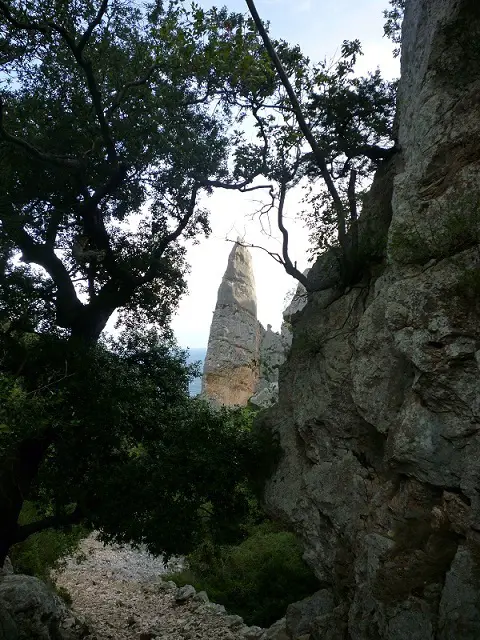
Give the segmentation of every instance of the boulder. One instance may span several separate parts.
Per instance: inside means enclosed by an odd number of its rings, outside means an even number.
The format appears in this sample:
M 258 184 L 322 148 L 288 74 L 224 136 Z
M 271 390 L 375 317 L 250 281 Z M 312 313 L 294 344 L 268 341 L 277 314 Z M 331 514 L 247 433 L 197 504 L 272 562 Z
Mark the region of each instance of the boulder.
M 272 382 L 253 395 L 250 399 L 250 403 L 254 406 L 260 408 L 268 408 L 272 406 L 278 399 L 278 382 Z
M 13 567 L 11 562 L 8 556 L 5 559 L 3 566 L 0 570 L 0 577 L 5 575 L 9 575 L 14 573 Z
M 17 627 L 12 617 L 5 606 L 0 602 L 0 640 L 18 640 L 19 636 Z
M 269 627 L 263 634 L 259 640 L 290 640 L 290 636 L 288 635 L 286 627 L 286 622 L 285 618 L 282 618 Z
M 175 601 L 178 603 L 183 603 L 192 598 L 196 595 L 196 589 L 191 585 L 187 584 L 177 589 L 175 596 Z
M 330 613 L 334 607 L 334 603 L 333 596 L 330 590 L 322 589 L 306 599 L 290 604 L 287 609 L 286 618 L 286 627 L 290 637 L 296 639 L 304 635 L 309 634 L 316 619 L 320 616 Z
M 243 640 L 260 640 L 265 630 L 257 626 L 252 626 L 248 627 L 241 632 L 241 636 Z
M 86 637 L 89 633 L 86 625 L 73 616 L 64 603 L 46 584 L 34 577 L 22 575 L 7 575 L 0 580 L 0 628 L 4 634 L 1 638 L 7 640 L 75 640 Z

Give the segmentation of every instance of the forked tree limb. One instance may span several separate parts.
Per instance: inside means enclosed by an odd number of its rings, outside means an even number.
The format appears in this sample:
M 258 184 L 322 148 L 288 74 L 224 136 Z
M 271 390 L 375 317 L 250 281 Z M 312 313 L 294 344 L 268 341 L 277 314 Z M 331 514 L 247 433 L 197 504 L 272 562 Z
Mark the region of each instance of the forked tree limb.
M 287 190 L 286 181 L 283 181 L 280 188 L 280 197 L 277 212 L 277 224 L 282 236 L 282 254 L 285 271 L 292 276 L 304 286 L 308 291 L 309 285 L 307 278 L 292 262 L 288 252 L 289 236 L 283 221 L 283 213 Z
M 279 58 L 256 8 L 254 0 L 246 0 L 246 3 L 269 56 L 277 72 L 290 100 L 298 125 L 309 145 L 312 150 L 316 163 L 330 195 L 333 201 L 337 220 L 338 234 L 339 242 L 345 257 L 347 253 L 346 234 L 346 219 L 345 210 L 342 201 L 327 167 L 326 158 L 315 138 L 312 131 L 305 118 L 300 104 L 286 72 Z

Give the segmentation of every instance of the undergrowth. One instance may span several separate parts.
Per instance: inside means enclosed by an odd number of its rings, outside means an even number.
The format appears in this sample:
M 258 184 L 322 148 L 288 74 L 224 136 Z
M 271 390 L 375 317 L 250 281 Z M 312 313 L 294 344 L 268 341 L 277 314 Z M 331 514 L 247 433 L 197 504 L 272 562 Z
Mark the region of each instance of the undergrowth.
M 293 533 L 281 530 L 277 524 L 267 521 L 252 528 L 248 537 L 237 545 L 224 546 L 217 548 L 205 543 L 188 557 L 188 568 L 165 578 L 173 580 L 180 586 L 191 584 L 198 590 L 205 590 L 212 601 L 224 605 L 229 612 L 242 616 L 248 625 L 268 626 L 275 621 L 285 615 L 286 607 L 292 602 L 305 598 L 318 589 L 318 583 L 314 575 L 304 562 L 300 545 Z
M 50 574 L 52 570 L 60 568 L 65 557 L 75 552 L 78 547 L 79 542 L 89 534 L 88 530 L 81 526 L 72 526 L 70 530 L 64 531 L 49 529 L 32 535 L 26 540 L 13 546 L 9 555 L 16 573 L 31 575 L 51 584 Z M 28 524 L 38 519 L 38 515 L 33 502 L 25 502 L 20 518 L 20 524 Z M 67 600 L 66 594 L 60 594 Z

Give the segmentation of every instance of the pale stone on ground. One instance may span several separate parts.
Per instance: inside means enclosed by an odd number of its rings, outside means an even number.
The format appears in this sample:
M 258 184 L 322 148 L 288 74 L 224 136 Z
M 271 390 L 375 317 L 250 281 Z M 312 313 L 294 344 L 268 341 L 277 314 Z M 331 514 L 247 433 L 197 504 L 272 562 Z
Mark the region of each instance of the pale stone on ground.
M 80 552 L 87 559 L 79 563 L 75 557 L 69 558 L 64 569 L 56 575 L 56 583 L 67 590 L 73 600 L 73 611 L 85 618 L 93 634 L 92 640 L 240 640 L 252 630 L 251 638 L 255 637 L 256 631 L 244 625 L 241 618 L 227 614 L 223 606 L 208 602 L 208 596 L 203 592 L 195 593 L 195 589 L 188 585 L 180 590 L 173 582 L 163 582 L 161 576 L 165 571 L 160 559 L 154 558 L 144 552 L 138 552 L 127 546 L 103 546 L 93 535 L 82 542 Z M 176 566 L 181 562 L 177 559 Z

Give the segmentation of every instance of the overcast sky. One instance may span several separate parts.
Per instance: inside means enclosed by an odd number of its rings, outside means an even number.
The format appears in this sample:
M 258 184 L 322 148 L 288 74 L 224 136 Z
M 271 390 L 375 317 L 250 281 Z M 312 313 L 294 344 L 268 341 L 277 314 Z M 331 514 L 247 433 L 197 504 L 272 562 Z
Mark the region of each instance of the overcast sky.
M 271 36 L 284 39 L 293 44 L 300 44 L 302 51 L 315 61 L 335 56 L 344 40 L 361 39 L 364 53 L 357 67 L 360 74 L 380 66 L 385 77 L 398 76 L 398 62 L 392 58 L 392 44 L 383 37 L 383 10 L 389 5 L 387 0 L 267 0 L 257 0 L 257 7 L 262 19 L 270 21 Z M 189 292 L 181 301 L 173 326 L 180 345 L 184 347 L 203 347 L 207 345 L 210 325 L 218 289 L 232 245 L 226 238 L 234 239 L 240 234 L 249 243 L 267 246 L 272 250 L 278 250 L 278 241 L 265 239 L 257 220 L 251 220 L 249 216 L 258 206 L 253 200 L 259 195 L 217 191 L 207 202 L 211 211 L 212 236 L 208 239 L 203 239 L 200 244 L 189 248 L 188 259 L 192 269 L 188 280 Z M 259 250 L 251 249 L 256 281 L 259 320 L 265 325 L 272 324 L 274 329 L 279 330 L 286 295 L 296 284 L 271 257 Z M 307 232 L 294 216 L 299 207 L 293 196 L 286 203 L 285 213 L 290 233 L 290 254 L 302 270 L 308 266 L 308 249 Z M 243 12 L 247 9 L 244 0 L 228 0 L 221 2 L 200 1 L 203 7 L 227 5 L 229 9 Z

